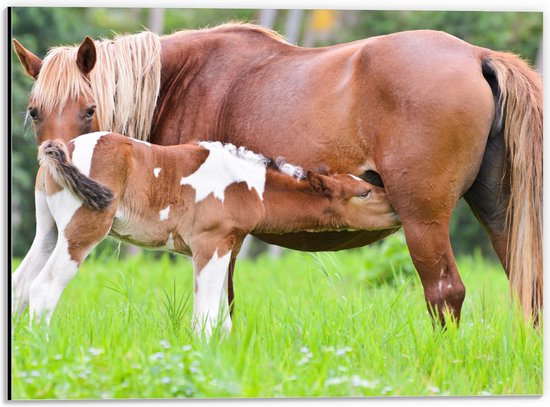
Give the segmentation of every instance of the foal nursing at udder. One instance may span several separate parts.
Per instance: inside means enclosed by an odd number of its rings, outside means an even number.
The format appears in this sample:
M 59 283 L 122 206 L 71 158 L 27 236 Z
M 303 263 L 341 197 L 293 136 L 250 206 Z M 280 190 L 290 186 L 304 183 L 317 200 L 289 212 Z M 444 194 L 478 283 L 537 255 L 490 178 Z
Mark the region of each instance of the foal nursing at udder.
M 279 160 L 274 161 L 234 145 L 209 142 L 165 147 L 154 145 L 109 132 L 99 132 L 81 136 L 65 144 L 59 140 L 43 142 L 39 150 L 40 167 L 37 176 L 35 191 L 37 227 L 35 239 L 29 252 L 13 276 L 14 308 L 19 313 L 30 303 L 31 321 L 45 318 L 48 323 L 62 292 L 92 249 L 108 235 L 136 245 L 193 256 L 195 288 L 193 318 L 196 332 L 210 336 L 217 323 L 225 332 L 231 329 L 230 305 L 232 293 L 228 296 L 227 275 L 230 262 L 235 260 L 245 236 L 251 232 L 276 233 L 354 229 L 379 229 L 398 225 L 399 221 L 383 190 L 349 174 L 334 174 L 330 176 L 309 172 L 305 176 L 302 169 Z

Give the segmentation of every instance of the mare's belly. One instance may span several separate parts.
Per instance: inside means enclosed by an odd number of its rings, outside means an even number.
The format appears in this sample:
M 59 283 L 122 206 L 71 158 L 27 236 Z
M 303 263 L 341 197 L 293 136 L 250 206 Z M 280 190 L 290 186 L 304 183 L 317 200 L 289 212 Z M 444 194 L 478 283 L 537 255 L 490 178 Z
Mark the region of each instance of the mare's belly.
M 336 251 L 360 247 L 364 246 L 382 239 L 399 230 L 399 227 L 384 230 L 362 231 L 319 232 L 302 232 L 282 234 L 257 234 L 253 233 L 254 236 L 268 243 L 300 251 Z

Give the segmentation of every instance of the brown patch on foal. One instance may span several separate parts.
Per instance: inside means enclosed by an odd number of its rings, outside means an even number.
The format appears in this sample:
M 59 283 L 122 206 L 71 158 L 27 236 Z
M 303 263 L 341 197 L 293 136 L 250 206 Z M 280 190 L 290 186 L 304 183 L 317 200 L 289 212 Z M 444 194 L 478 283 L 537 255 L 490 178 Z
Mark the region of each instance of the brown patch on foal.
M 92 248 L 106 237 L 109 232 L 114 214 L 113 209 L 100 211 L 83 206 L 81 206 L 75 213 L 65 229 L 65 236 L 68 242 L 68 250 L 71 259 L 75 261 L 80 265 L 83 260 Z

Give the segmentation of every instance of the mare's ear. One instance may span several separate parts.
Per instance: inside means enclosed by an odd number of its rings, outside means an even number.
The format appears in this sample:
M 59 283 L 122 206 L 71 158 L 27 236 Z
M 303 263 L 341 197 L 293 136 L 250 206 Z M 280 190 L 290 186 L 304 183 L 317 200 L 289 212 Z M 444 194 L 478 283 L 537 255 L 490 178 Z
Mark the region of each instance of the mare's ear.
M 36 79 L 39 73 L 42 61 L 41 59 L 25 48 L 15 39 L 13 39 L 14 48 L 19 60 L 21 63 L 27 75 L 34 79 Z
M 81 72 L 86 75 L 94 68 L 96 61 L 96 48 L 94 43 L 92 39 L 88 35 L 83 41 L 79 47 L 77 54 L 77 58 L 76 62 Z
M 322 175 L 312 171 L 307 171 L 307 178 L 311 185 L 315 191 L 320 192 L 328 196 L 335 196 L 340 189 L 340 185 L 336 180 L 329 176 Z

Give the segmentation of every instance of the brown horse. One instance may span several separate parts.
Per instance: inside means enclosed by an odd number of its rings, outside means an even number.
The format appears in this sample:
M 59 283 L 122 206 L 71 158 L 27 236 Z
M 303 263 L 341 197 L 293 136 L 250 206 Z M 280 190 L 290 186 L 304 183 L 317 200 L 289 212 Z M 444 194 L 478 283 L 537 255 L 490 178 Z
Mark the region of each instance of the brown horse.
M 217 142 L 205 142 L 174 146 L 159 146 L 107 132 L 96 132 L 80 136 L 66 145 L 58 140 L 43 142 L 39 149 L 40 166 L 35 191 L 37 210 L 37 232 L 31 249 L 14 274 L 14 308 L 19 312 L 30 304 L 31 320 L 45 316 L 48 323 L 62 292 L 90 251 L 108 235 L 138 245 L 192 256 L 195 272 L 194 316 L 196 332 L 210 337 L 213 328 L 219 324 L 226 333 L 231 330 L 231 320 L 228 310 L 231 303 L 227 276 L 230 262 L 235 260 L 246 235 L 253 231 L 268 233 L 287 233 L 306 230 L 382 229 L 400 224 L 383 190 L 349 174 L 322 175 L 309 171 L 306 178 L 302 169 L 280 161 L 275 162 L 245 149 Z
M 66 135 L 67 139 L 98 129 L 116 131 L 154 143 L 164 145 L 181 144 L 193 137 L 244 145 L 267 156 L 283 156 L 309 170 L 325 162 L 333 172 L 354 174 L 383 186 L 401 220 L 410 252 L 423 285 L 428 308 L 441 316 L 447 308 L 458 321 L 466 290 L 457 270 L 449 238 L 449 221 L 457 200 L 463 196 L 489 235 L 526 317 L 536 316 L 542 305 L 542 92 L 540 77 L 525 62 L 513 55 L 474 46 L 442 32 L 426 31 L 402 32 L 324 48 L 308 49 L 287 44 L 278 34 L 253 25 L 230 24 L 203 30 L 184 31 L 160 37 L 148 32 L 96 43 L 87 37 L 79 47 L 53 48 L 43 61 L 15 41 L 15 50 L 26 72 L 36 80 L 29 102 L 29 115 L 34 122 L 37 142 Z M 398 230 L 392 227 L 382 231 L 279 234 L 256 234 L 265 241 L 301 250 L 337 250 L 366 245 Z

